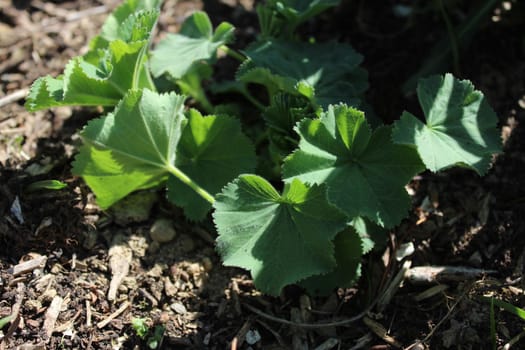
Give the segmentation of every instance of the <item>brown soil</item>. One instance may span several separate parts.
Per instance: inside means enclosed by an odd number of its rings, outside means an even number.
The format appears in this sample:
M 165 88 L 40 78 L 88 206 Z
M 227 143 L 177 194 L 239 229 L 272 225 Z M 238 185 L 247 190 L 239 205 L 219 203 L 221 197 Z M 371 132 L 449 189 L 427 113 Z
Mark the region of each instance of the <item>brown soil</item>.
M 86 51 L 89 39 L 97 33 L 108 12 L 119 3 L 112 0 L 16 1 L 0 0 L 0 235 L 0 317 L 15 316 L 0 331 L 0 349 L 143 349 L 156 326 L 165 328 L 159 348 L 248 349 L 398 349 L 490 349 L 490 303 L 482 296 L 493 296 L 519 307 L 524 304 L 525 234 L 525 178 L 521 172 L 525 162 L 523 121 L 525 117 L 525 11 L 518 1 L 505 1 L 479 29 L 471 43 L 462 47 L 459 65 L 461 75 L 473 81 L 486 95 L 499 116 L 505 152 L 497 156 L 488 175 L 482 178 L 467 170 L 453 170 L 437 174 L 424 173 L 408 186 L 415 207 L 409 218 L 386 238 L 386 245 L 364 257 L 363 276 L 355 288 L 335 291 L 330 297 L 316 298 L 305 295 L 299 288 L 288 287 L 278 299 L 258 294 L 245 271 L 223 267 L 214 249 L 214 227 L 209 221 L 198 225 L 186 221 L 181 213 L 156 193 L 141 194 L 109 212 L 100 211 L 86 185 L 70 173 L 70 162 L 79 142 L 77 130 L 100 111 L 69 107 L 28 114 L 23 107 L 24 92 L 39 75 L 59 75 L 68 59 Z M 399 87 L 427 57 L 427 52 L 445 31 L 439 11 L 430 8 L 409 19 L 394 16 L 391 8 L 411 2 L 349 1 L 302 28 L 303 34 L 349 42 L 365 56 L 371 86 L 368 96 L 378 115 L 390 122 L 405 108 L 417 113 L 415 98 L 402 96 Z M 226 19 L 238 27 L 238 46 L 253 38 L 257 30 L 253 1 L 164 1 L 159 32 L 176 31 L 186 15 L 197 9 L 206 9 L 215 23 Z M 451 266 L 464 269 L 437 283 L 393 283 L 393 278 L 409 261 L 412 266 Z M 525 321 L 496 307 L 495 317 L 498 348 L 522 334 Z M 161 218 L 170 218 L 176 231 L 174 240 L 160 244 L 150 238 L 151 226 Z M 26 192 L 28 184 L 47 178 L 66 182 L 67 188 L 57 191 Z M 468 18 L 469 2 L 448 2 L 448 9 L 455 24 Z M 412 243 L 416 251 L 399 263 L 393 252 L 406 243 Z M 132 326 L 132 319 L 142 319 L 151 331 L 143 340 Z M 151 208 L 135 207 L 136 202 L 151 201 Z M 232 74 L 232 67 L 225 66 L 223 74 Z M 400 286 L 385 294 L 387 286 Z M 6 104 L 4 98 L 19 96 Z M 519 340 L 515 347 L 525 347 Z

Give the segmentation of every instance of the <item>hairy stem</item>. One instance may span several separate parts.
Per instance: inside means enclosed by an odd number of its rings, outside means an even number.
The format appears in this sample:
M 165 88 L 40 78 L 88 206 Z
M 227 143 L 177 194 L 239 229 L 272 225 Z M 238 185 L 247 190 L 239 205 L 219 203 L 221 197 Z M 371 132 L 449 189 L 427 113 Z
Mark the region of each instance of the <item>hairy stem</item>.
M 211 204 L 215 203 L 215 198 L 208 192 L 203 188 L 196 183 L 190 178 L 176 167 L 171 165 L 169 165 L 167 169 L 169 172 L 182 182 L 191 188 L 199 195 L 204 199 Z
M 225 45 L 222 45 L 218 48 L 223 51 L 229 56 L 237 60 L 242 63 L 246 60 L 246 57 L 237 51 Z
M 456 35 L 455 30 L 449 17 L 446 11 L 445 6 L 442 0 L 438 0 L 438 4 L 444 21 L 446 25 L 448 34 L 449 36 L 451 51 L 453 59 L 453 67 L 456 75 L 460 75 L 460 67 L 459 46 L 458 41 Z
M 257 100 L 254 96 L 250 94 L 248 90 L 246 88 L 246 93 L 242 95 L 248 100 L 248 101 L 252 103 L 255 107 L 261 111 L 264 111 L 266 108 L 262 103 Z

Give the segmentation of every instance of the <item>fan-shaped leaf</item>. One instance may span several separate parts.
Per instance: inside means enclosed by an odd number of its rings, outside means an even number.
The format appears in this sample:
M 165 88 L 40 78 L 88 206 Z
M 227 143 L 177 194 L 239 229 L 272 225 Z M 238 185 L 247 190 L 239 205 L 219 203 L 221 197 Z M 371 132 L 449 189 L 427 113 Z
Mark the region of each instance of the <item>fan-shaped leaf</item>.
M 97 202 L 102 208 L 106 208 L 135 190 L 153 187 L 165 181 L 175 161 L 176 149 L 181 136 L 181 129 L 185 120 L 183 110 L 185 97 L 173 93 L 163 95 L 159 95 L 148 90 L 130 91 L 117 107 L 113 113 L 101 118 L 90 121 L 82 131 L 81 135 L 86 144 L 82 147 L 73 164 L 73 170 L 75 174 L 81 175 L 97 197 Z
M 190 110 L 188 114 L 188 123 L 183 132 L 177 152 L 175 166 L 210 193 L 214 194 L 220 191 L 224 185 L 242 173 L 253 171 L 255 167 L 255 152 L 250 140 L 242 133 L 238 120 L 224 116 L 209 116 L 203 117 L 197 110 Z M 186 216 L 193 220 L 201 220 L 211 208 L 211 204 L 201 197 L 175 177 L 171 177 L 168 181 L 168 198 L 173 202 L 184 208 Z
M 154 76 L 159 76 L 166 73 L 177 79 L 185 75 L 190 69 L 194 62 L 212 59 L 215 55 L 218 48 L 222 45 L 232 40 L 234 28 L 230 23 L 223 22 L 218 26 L 214 33 L 211 22 L 205 12 L 198 11 L 194 13 L 184 22 L 179 33 L 169 35 L 161 41 L 153 52 L 151 60 L 151 70 Z
M 416 152 L 412 147 L 393 144 L 391 140 L 391 128 L 381 127 L 372 132 L 366 121 L 362 112 L 344 105 L 332 106 L 317 120 L 304 120 L 295 128 L 301 138 L 298 150 L 285 160 L 283 168 L 285 180 L 290 181 L 297 178 L 306 183 L 327 184 L 329 201 L 341 209 L 351 218 L 364 216 L 384 227 L 391 227 L 399 223 L 406 214 L 410 203 L 404 187 L 413 176 L 424 168 Z
M 362 56 L 355 51 L 349 45 L 333 42 L 317 44 L 293 42 L 275 40 L 256 43 L 248 47 L 245 53 L 250 59 L 242 65 L 237 75 L 241 81 L 262 84 L 266 86 L 271 96 L 279 90 L 290 93 L 299 94 L 298 90 L 304 90 L 308 84 L 311 88 L 306 95 L 313 98 L 316 104 L 325 107 L 332 103 L 345 103 L 357 106 L 360 102 L 360 96 L 368 86 L 366 72 L 357 66 L 362 62 Z M 312 88 L 314 93 L 313 97 L 308 95 L 312 95 Z
M 219 232 L 218 249 L 226 265 L 242 267 L 250 270 L 256 286 L 264 292 L 277 296 L 283 287 L 315 274 L 327 273 L 335 268 L 334 249 L 332 241 L 338 232 L 345 227 L 346 219 L 344 215 L 327 202 L 324 186 L 306 186 L 297 179 L 286 185 L 282 196 L 263 178 L 253 175 L 243 175 L 224 188 L 221 194 L 216 197 L 214 219 Z
M 333 271 L 323 275 L 316 275 L 308 278 L 300 282 L 300 285 L 304 287 L 313 294 L 326 295 L 333 291 L 336 288 L 349 288 L 355 283 L 361 275 L 361 260 L 364 253 L 362 245 L 362 241 L 360 237 L 354 229 L 349 227 L 349 228 L 339 233 L 334 240 L 335 251 L 335 255 L 337 266 Z
M 481 92 L 477 91 L 469 81 L 455 79 L 450 73 L 443 77 L 437 76 L 422 80 L 418 86 L 417 92 L 426 120 L 425 124 L 408 112 L 404 112 L 400 120 L 396 122 L 393 132 L 393 138 L 396 143 L 416 146 L 420 156 L 428 169 L 435 172 L 456 165 L 461 165 L 474 169 L 478 174 L 483 175 L 489 167 L 492 154 L 501 151 L 501 140 L 496 127 L 498 119 Z

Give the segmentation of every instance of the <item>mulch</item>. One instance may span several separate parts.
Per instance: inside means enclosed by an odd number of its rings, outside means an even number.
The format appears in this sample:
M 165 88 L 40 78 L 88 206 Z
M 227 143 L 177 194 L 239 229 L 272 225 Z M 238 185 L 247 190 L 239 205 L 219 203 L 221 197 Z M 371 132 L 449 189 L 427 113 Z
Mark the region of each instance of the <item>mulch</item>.
M 120 2 L 111 0 L 21 1 L 0 0 L 0 349 L 143 349 L 156 340 L 162 349 L 386 349 L 390 348 L 421 349 L 490 348 L 490 295 L 520 307 L 524 303 L 525 231 L 525 162 L 523 121 L 525 117 L 525 47 L 523 40 L 525 6 L 515 1 L 504 1 L 461 54 L 462 76 L 473 81 L 477 88 L 485 93 L 499 117 L 505 152 L 496 156 L 490 173 L 482 178 L 465 169 L 454 169 L 437 174 L 423 173 L 407 186 L 415 207 L 407 219 L 387 236 L 384 245 L 364 257 L 362 278 L 354 288 L 338 290 L 328 297 L 310 297 L 295 285 L 285 289 L 278 299 L 259 294 L 246 271 L 223 267 L 214 249 L 215 232 L 210 221 L 198 225 L 186 221 L 181 212 L 155 192 L 139 193 L 110 211 L 100 211 L 84 182 L 70 174 L 70 162 L 79 143 L 77 129 L 102 111 L 63 107 L 29 114 L 23 107 L 23 100 L 31 83 L 39 76 L 60 74 L 67 60 L 86 51 L 90 38 L 95 36 L 108 13 Z M 302 35 L 351 42 L 365 57 L 365 65 L 370 73 L 369 100 L 386 122 L 396 119 L 404 108 L 417 113 L 415 97 L 402 95 L 398 87 L 426 57 L 426 53 L 445 30 L 439 12 L 426 8 L 413 24 L 391 12 L 392 6 L 408 6 L 406 1 L 347 2 L 302 28 Z M 227 20 L 238 26 L 238 46 L 253 38 L 257 30 L 253 1 L 164 1 L 159 32 L 175 32 L 189 12 L 205 8 L 215 23 Z M 495 308 L 498 347 L 513 341 L 522 346 L 523 319 Z M 167 243 L 152 239 L 151 228 L 167 218 L 174 227 L 174 238 Z M 27 192 L 27 185 L 42 179 L 56 179 L 68 184 L 64 190 Z M 457 22 L 467 17 L 468 3 L 450 4 L 452 19 Z M 142 337 L 133 324 L 138 319 L 146 325 L 147 334 Z M 231 75 L 233 67 L 225 66 L 220 74 Z

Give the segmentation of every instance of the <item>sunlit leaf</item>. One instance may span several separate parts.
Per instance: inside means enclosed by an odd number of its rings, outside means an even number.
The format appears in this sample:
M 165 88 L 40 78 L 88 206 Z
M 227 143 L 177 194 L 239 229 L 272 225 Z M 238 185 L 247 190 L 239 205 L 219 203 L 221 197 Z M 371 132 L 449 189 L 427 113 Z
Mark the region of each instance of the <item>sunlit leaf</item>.
M 298 150 L 285 160 L 283 168 L 284 177 L 287 182 L 297 178 L 306 183 L 326 184 L 329 201 L 341 209 L 351 218 L 363 216 L 384 227 L 392 227 L 399 223 L 407 214 L 410 203 L 409 197 L 404 187 L 413 176 L 424 169 L 416 151 L 411 147 L 393 144 L 391 140 L 391 129 L 387 127 L 380 127 L 373 132 L 367 124 L 362 112 L 344 105 L 332 106 L 317 120 L 306 119 L 299 123 L 296 129 L 301 138 Z
M 214 31 L 210 20 L 208 16 L 205 12 L 198 11 L 189 16 L 182 26 L 180 32 L 176 34 L 170 34 L 158 44 L 153 53 L 151 60 L 151 70 L 154 76 L 158 77 L 163 74 L 167 73 L 172 77 L 178 79 L 185 75 L 190 69 L 195 62 L 212 59 L 216 54 L 217 49 L 222 45 L 229 42 L 233 39 L 234 26 L 226 22 L 222 22 Z
M 393 132 L 393 138 L 396 143 L 416 146 L 420 156 L 427 168 L 434 172 L 457 165 L 465 166 L 473 169 L 481 175 L 487 172 L 493 154 L 501 151 L 501 139 L 496 127 L 498 119 L 496 115 L 481 92 L 476 90 L 469 81 L 456 79 L 450 73 L 443 77 L 437 76 L 422 80 L 417 89 L 419 100 L 425 116 L 426 124 L 408 112 L 404 112 L 400 120 L 396 122 Z
M 327 202 L 324 186 L 308 186 L 296 180 L 286 185 L 282 195 L 277 192 L 265 179 L 255 175 L 243 175 L 225 187 L 216 199 L 213 217 L 219 233 L 217 246 L 225 265 L 242 267 L 250 270 L 256 286 L 265 293 L 278 295 L 283 287 L 315 274 L 321 274 L 333 271 L 336 265 L 333 240 L 338 232 L 345 227 L 346 219 L 342 213 Z

